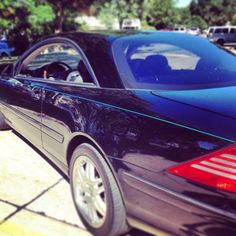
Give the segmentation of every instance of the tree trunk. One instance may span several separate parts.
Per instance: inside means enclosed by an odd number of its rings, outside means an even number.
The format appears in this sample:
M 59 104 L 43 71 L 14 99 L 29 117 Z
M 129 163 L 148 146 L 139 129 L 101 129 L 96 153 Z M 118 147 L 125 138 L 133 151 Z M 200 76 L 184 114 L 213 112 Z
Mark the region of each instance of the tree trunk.
M 55 25 L 54 32 L 56 33 L 60 33 L 62 32 L 63 16 L 63 12 L 62 3 L 59 1 L 57 1 L 57 2 L 54 6 L 56 16 L 55 21 Z

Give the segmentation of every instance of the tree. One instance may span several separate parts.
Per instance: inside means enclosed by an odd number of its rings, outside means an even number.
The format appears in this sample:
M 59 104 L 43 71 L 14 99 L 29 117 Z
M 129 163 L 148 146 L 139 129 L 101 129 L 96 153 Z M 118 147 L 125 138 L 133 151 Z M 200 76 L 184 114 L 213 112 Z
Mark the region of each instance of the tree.
M 199 16 L 209 25 L 224 25 L 229 22 L 232 23 L 234 22 L 234 17 L 236 6 L 236 1 L 228 0 L 193 0 L 190 5 L 190 11 L 192 16 Z
M 145 17 L 145 11 L 148 1 L 149 0 L 112 0 L 110 1 L 106 1 L 105 4 L 98 6 L 98 10 L 99 12 L 98 16 L 105 25 L 109 28 L 111 28 L 113 24 L 114 18 L 114 17 L 118 19 L 119 24 L 120 28 L 121 28 L 123 20 L 127 18 L 137 18 L 141 20 L 142 21 Z
M 96 0 L 41 0 L 41 2 L 48 2 L 51 6 L 52 7 L 55 14 L 54 28 L 54 32 L 57 33 L 62 32 L 63 30 L 63 22 L 65 18 L 65 10 L 68 10 L 72 12 L 86 11 L 92 4 Z
M 3 35 L 10 26 L 11 28 L 11 22 L 14 18 L 14 12 L 15 14 L 14 8 L 16 7 L 16 3 L 9 0 L 5 0 L 0 2 L 0 34 Z
M 164 0 L 166 1 L 160 0 L 150 0 L 148 5 L 147 12 L 147 20 L 148 24 L 153 26 L 157 29 L 161 29 L 169 27 L 173 27 L 178 21 L 179 13 L 177 9 L 174 6 L 175 1 L 173 0 Z
M 18 55 L 22 53 L 29 45 L 31 43 L 36 40 L 43 35 L 51 33 L 50 25 L 54 18 L 54 14 L 51 6 L 45 3 L 41 4 L 33 0 L 5 0 L 0 2 L 0 21 L 1 33 L 6 35 L 10 43 L 15 49 L 14 54 Z
M 177 19 L 177 24 L 179 25 L 183 25 L 187 27 L 200 27 L 198 28 L 203 29 L 207 28 L 207 23 L 205 21 L 201 16 L 197 15 L 191 15 L 189 8 L 190 7 L 184 7 L 186 8 L 182 8 L 178 9 L 179 13 Z

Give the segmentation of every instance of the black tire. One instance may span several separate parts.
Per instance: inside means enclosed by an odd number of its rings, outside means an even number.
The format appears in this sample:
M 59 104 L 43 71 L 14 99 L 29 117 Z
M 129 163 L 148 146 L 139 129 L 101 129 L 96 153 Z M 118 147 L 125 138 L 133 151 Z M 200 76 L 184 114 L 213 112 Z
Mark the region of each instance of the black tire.
M 74 203 L 76 207 L 78 213 L 82 221 L 88 230 L 95 236 L 115 236 L 120 235 L 126 233 L 129 229 L 126 219 L 126 213 L 122 198 L 117 184 L 115 179 L 108 165 L 101 154 L 98 151 L 98 150 L 89 144 L 83 143 L 76 148 L 72 155 L 70 166 L 70 177 L 71 189 Z M 93 164 L 97 174 L 98 172 L 99 179 L 102 179 L 102 185 L 104 188 L 104 197 L 106 204 L 106 214 L 103 219 L 103 223 L 98 227 L 94 227 L 92 223 L 88 221 L 83 213 L 83 209 L 81 210 L 79 205 L 76 201 L 76 191 L 78 192 L 78 188 L 76 189 L 77 184 L 74 182 L 78 183 L 75 176 L 78 171 L 76 163 L 80 163 L 83 158 L 83 161 L 85 157 Z M 79 194 L 83 198 L 86 194 L 81 190 L 82 186 L 79 191 L 83 192 L 82 196 Z M 85 173 L 86 171 L 86 164 L 85 165 Z M 84 204 L 87 204 L 87 199 Z M 83 202 L 85 200 L 80 200 Z M 87 163 L 85 160 L 84 163 Z
M 1 52 L 1 57 L 8 57 L 8 54 L 3 52 L 2 54 Z
M 221 46 L 225 45 L 224 44 L 224 40 L 222 39 L 218 39 L 216 43 Z
M 5 119 L 2 113 L 0 111 L 0 130 L 5 130 L 10 129 L 10 128 L 6 122 L 5 123 Z

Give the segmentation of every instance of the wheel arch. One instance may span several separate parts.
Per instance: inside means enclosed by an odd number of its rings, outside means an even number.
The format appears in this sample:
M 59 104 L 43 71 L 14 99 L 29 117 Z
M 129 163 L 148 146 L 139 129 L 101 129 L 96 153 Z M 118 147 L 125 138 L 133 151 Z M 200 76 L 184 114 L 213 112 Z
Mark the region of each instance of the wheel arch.
M 225 40 L 224 39 L 220 37 L 221 38 L 219 38 L 216 40 L 217 44 L 222 45 L 222 47 L 225 43 Z
M 86 134 L 81 132 L 77 132 L 76 134 L 75 132 L 68 143 L 66 153 L 66 157 L 67 165 L 69 166 L 72 154 L 76 147 L 83 143 L 88 143 L 90 144 L 97 149 L 104 158 L 106 157 L 105 153 L 97 142 L 90 136 Z
M 113 167 L 107 157 L 105 153 L 101 147 L 92 137 L 87 134 L 80 132 L 75 132 L 68 143 L 66 153 L 66 159 L 68 167 L 69 167 L 73 151 L 81 144 L 84 143 L 92 144 L 91 145 L 98 150 L 108 165 L 114 177 L 120 191 L 120 193 L 122 197 L 123 203 L 124 201 L 124 194 L 121 186 L 118 180 L 117 174 L 116 173 Z M 125 207 L 125 204 L 124 205 Z
M 105 153 L 98 143 L 90 136 L 87 134 L 80 132 L 75 132 L 68 143 L 66 153 L 66 159 L 68 167 L 69 167 L 73 151 L 81 144 L 83 143 L 87 143 L 91 145 L 98 150 L 108 165 L 114 177 L 120 191 L 123 201 L 124 203 L 124 196 L 122 188 L 118 180 L 117 174 L 116 173 L 113 167 L 107 157 Z M 125 207 L 125 204 L 124 205 Z

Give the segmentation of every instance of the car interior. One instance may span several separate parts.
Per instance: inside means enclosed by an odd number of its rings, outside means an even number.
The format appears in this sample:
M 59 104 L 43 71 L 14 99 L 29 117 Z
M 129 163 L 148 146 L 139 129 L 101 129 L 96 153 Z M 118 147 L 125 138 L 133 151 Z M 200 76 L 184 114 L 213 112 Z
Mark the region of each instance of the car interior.
M 44 65 L 40 67 L 30 69 L 26 68 L 21 70 L 21 74 L 23 74 L 34 77 L 38 78 L 42 78 L 51 80 L 64 81 L 79 83 L 93 83 L 93 81 L 83 61 L 84 60 L 80 60 L 76 68 L 73 68 L 67 63 L 60 61 L 55 61 Z
M 137 83 L 143 83 L 158 84 L 156 83 L 165 84 L 172 84 L 174 81 L 174 84 L 180 84 L 184 83 L 185 84 L 200 83 L 206 80 L 207 77 L 209 81 L 217 79 L 216 77 L 211 75 L 215 74 L 220 75 L 220 71 L 216 71 L 221 67 L 216 63 L 207 61 L 203 58 L 199 58 L 195 63 L 194 68 L 189 69 L 187 68 L 172 68 L 169 63 L 167 58 L 165 56 L 158 54 L 154 55 L 150 55 L 143 59 L 129 59 L 129 65 L 134 77 Z

